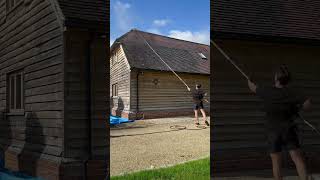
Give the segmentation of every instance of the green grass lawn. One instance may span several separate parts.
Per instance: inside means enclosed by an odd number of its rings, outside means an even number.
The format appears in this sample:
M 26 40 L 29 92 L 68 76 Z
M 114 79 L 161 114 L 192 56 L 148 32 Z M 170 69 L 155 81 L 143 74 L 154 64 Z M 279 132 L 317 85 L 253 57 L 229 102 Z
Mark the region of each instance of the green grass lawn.
M 209 180 L 210 178 L 210 162 L 209 158 L 205 158 L 205 159 L 196 160 L 170 167 L 151 170 L 147 170 L 125 175 L 111 177 L 111 180 Z

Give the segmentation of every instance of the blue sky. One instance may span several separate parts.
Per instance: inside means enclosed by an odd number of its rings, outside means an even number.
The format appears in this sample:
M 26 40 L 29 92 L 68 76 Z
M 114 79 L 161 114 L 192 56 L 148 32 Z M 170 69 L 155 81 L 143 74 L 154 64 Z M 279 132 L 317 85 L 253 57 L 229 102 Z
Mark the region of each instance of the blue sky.
M 113 43 L 114 40 L 133 28 L 136 28 L 140 30 L 186 40 L 200 43 L 209 44 L 210 38 L 210 0 L 111 0 L 110 5 L 110 43 Z

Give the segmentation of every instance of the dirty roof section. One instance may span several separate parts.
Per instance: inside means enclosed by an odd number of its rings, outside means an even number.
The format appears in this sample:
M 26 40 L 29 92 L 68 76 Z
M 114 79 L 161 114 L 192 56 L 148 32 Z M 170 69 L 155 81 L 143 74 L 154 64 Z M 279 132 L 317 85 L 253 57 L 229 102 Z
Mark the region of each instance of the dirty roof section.
M 58 0 L 59 3 L 62 11 L 65 18 L 65 24 L 68 26 L 78 27 L 89 28 L 106 28 L 107 16 L 107 6 L 109 9 L 109 5 L 106 0 Z
M 235 33 L 268 36 L 272 36 L 300 38 L 305 39 L 320 40 L 320 0 L 314 0 L 303 1 L 299 0 L 285 1 L 271 0 L 267 1 L 253 0 L 249 1 L 239 0 L 214 0 L 212 4 L 212 21 L 214 33 L 215 32 Z
M 174 71 L 179 72 L 189 73 L 204 74 L 210 74 L 210 47 L 207 45 L 171 38 L 164 36 L 154 34 L 136 30 L 132 30 L 127 33 L 118 39 L 116 40 L 122 44 L 122 45 L 129 63 L 132 68 L 154 70 L 167 71 L 171 71 L 160 59 L 145 42 L 144 38 L 152 47 L 161 57 Z M 205 56 L 202 56 L 198 53 L 201 53 Z

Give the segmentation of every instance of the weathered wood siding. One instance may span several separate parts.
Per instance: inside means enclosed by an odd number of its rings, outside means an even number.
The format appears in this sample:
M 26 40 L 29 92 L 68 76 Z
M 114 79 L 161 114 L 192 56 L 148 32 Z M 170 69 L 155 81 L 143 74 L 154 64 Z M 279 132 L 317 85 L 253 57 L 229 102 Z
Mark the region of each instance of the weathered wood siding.
M 89 49 L 90 48 L 89 41 L 90 38 L 88 33 L 84 32 L 77 32 L 69 31 L 65 33 L 65 94 L 65 131 L 66 129 L 65 138 L 65 157 L 84 158 L 88 156 L 89 146 L 88 142 L 89 132 L 89 128 L 88 124 L 89 120 L 88 108 L 89 98 L 88 94 L 90 85 L 88 73 Z
M 158 111 L 176 111 L 189 109 L 192 113 L 192 98 L 191 94 L 186 87 L 174 74 L 170 72 L 148 71 L 141 71 L 139 77 L 138 87 L 139 95 L 139 112 Z M 181 78 L 185 81 L 192 90 L 194 89 L 196 83 L 200 83 L 204 91 L 207 92 L 207 99 L 210 100 L 209 77 L 208 75 L 178 73 Z M 130 98 L 131 106 L 131 111 L 136 112 L 137 98 L 137 71 L 133 71 L 131 75 L 131 100 Z M 207 103 L 205 103 L 205 108 L 209 108 L 211 106 Z M 155 84 L 157 80 L 159 83 Z
M 106 78 L 108 74 L 106 72 L 107 67 L 108 69 L 106 58 L 107 60 L 107 51 L 106 47 L 107 41 L 98 34 L 93 37 L 91 45 L 91 136 L 91 159 L 105 160 L 106 155 L 109 154 L 109 132 L 107 128 L 109 120 L 109 101 L 108 82 Z
M 113 65 L 110 57 L 110 98 L 112 102 L 111 105 L 114 110 L 127 111 L 131 110 L 130 109 L 130 67 L 127 60 L 123 49 L 121 45 L 120 45 L 111 52 L 110 56 L 114 56 L 115 54 L 116 58 L 116 61 Z M 114 84 L 117 83 L 118 85 L 118 97 L 114 98 L 112 98 L 112 85 Z
M 101 37 L 98 33 L 92 40 L 91 49 L 91 109 L 91 158 L 94 159 L 105 160 L 105 156 L 109 153 L 109 127 L 107 122 L 109 122 L 109 87 L 109 80 L 105 77 L 109 77 L 109 73 L 105 70 L 109 67 L 106 60 L 107 58 L 107 50 L 106 46 L 107 42 L 106 39 Z
M 96 158 L 105 156 L 107 152 L 107 134 L 106 129 L 108 109 L 107 105 L 107 101 L 109 97 L 107 89 L 106 56 L 105 42 L 101 35 L 95 35 L 93 36 L 88 33 L 74 30 L 69 30 L 65 35 L 66 45 L 65 74 L 65 144 L 65 157 L 74 158 L 86 159 L 87 157 Z
M 5 12 L 5 0 L 1 0 L 0 3 L 0 109 L 7 112 L 7 73 L 17 70 L 23 70 L 24 74 L 24 92 L 25 114 L 17 115 L 9 114 L 5 114 L 0 123 L 0 139 L 1 143 L 8 142 L 7 138 L 10 137 L 10 141 L 11 145 L 10 150 L 21 154 L 20 158 L 33 158 L 27 153 L 32 152 L 32 155 L 43 158 L 50 156 L 60 156 L 62 152 L 64 131 L 63 130 L 63 61 L 63 35 L 55 14 L 50 2 L 41 0 L 27 1 L 23 1 L 13 10 L 9 12 Z M 28 118 L 24 117 L 26 113 L 32 113 Z M 10 166 L 11 160 L 6 165 Z M 23 169 L 28 167 L 19 167 Z
M 214 75 L 211 80 L 211 94 L 212 98 L 211 115 L 215 125 L 211 132 L 211 148 L 213 167 L 214 172 L 236 171 L 241 169 L 251 170 L 255 169 L 270 168 L 271 162 L 268 155 L 264 130 L 264 115 L 261 102 L 254 94 L 250 92 L 247 86 L 247 82 L 235 68 L 229 63 L 224 58 L 216 49 L 213 48 L 211 53 L 213 58 L 212 69 Z M 274 79 L 272 73 L 275 68 L 284 63 L 287 64 L 293 76 L 293 81 L 292 86 L 312 98 L 313 104 L 313 110 L 305 114 L 305 118 L 320 129 L 318 119 L 320 118 L 319 103 L 320 99 L 319 56 L 320 58 L 319 46 L 278 43 L 271 43 L 224 40 L 216 41 L 230 56 L 235 58 L 240 67 L 244 69 L 258 84 L 272 85 Z M 311 129 L 302 123 L 303 135 L 303 148 L 309 153 L 319 153 L 320 142 L 317 134 L 311 131 Z M 315 159 L 316 155 L 311 157 Z
M 5 23 L 6 19 L 6 0 L 0 0 L 0 26 L 1 26 Z
M 106 33 L 109 26 L 109 15 L 107 18 L 107 14 L 109 14 L 109 7 L 110 1 L 102 0 L 81 0 L 73 1 L 59 0 L 55 0 L 59 2 L 60 7 L 63 12 L 64 16 L 66 17 L 66 21 L 65 22 L 66 26 L 76 28 L 74 27 L 85 29 L 89 29 L 93 30 L 93 28 L 96 32 L 105 33 Z

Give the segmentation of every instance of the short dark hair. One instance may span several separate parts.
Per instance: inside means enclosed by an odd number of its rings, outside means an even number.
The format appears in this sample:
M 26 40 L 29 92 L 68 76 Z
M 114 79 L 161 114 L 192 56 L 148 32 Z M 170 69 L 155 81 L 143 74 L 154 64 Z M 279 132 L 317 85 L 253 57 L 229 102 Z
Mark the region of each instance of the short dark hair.
M 196 84 L 197 89 L 198 88 L 201 88 L 201 84 Z
M 291 75 L 286 65 L 282 65 L 276 70 L 275 75 L 278 81 L 279 81 L 281 85 L 287 85 L 291 80 Z

